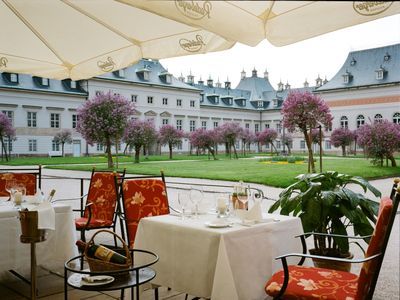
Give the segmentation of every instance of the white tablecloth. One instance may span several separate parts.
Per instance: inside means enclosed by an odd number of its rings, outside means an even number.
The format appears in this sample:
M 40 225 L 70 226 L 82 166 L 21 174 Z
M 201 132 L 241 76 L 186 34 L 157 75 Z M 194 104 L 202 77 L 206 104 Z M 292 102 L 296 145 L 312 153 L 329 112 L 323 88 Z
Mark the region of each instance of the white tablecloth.
M 76 238 L 76 232 L 74 224 L 74 219 L 72 210 L 70 206 L 61 204 L 54 204 L 55 214 L 55 230 L 48 230 L 48 235 L 47 240 L 36 244 L 36 250 L 37 264 L 56 271 L 63 271 L 64 262 L 74 256 L 78 255 L 77 247 L 75 246 Z M 24 244 L 20 242 L 21 227 L 18 217 L 18 211 L 14 209 L 11 202 L 0 201 L 0 277 L 4 276 L 8 270 L 12 269 L 23 274 L 29 274 L 30 270 L 30 244 Z
M 145 218 L 140 221 L 135 241 L 135 248 L 153 251 L 160 256 L 159 262 L 154 265 L 157 275 L 152 283 L 170 287 L 174 290 L 201 297 L 210 298 L 214 300 L 257 300 L 265 298 L 264 285 L 267 279 L 277 270 L 281 268 L 281 263 L 273 258 L 284 253 L 301 251 L 301 241 L 293 237 L 303 232 L 300 219 L 291 217 L 272 215 L 263 215 L 267 222 L 258 224 L 248 227 L 237 224 L 228 228 L 210 228 L 203 224 L 216 216 L 203 215 L 198 219 L 190 219 L 182 220 L 176 216 L 167 215 L 155 217 Z M 277 217 L 280 221 L 274 221 Z

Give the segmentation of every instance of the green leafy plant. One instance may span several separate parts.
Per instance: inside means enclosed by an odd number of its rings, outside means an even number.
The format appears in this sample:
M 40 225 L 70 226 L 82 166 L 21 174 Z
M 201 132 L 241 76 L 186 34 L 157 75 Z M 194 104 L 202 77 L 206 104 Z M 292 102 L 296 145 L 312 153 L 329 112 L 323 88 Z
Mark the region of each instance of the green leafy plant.
M 292 214 L 301 218 L 304 232 L 312 232 L 332 234 L 347 235 L 348 228 L 352 226 L 355 235 L 364 236 L 372 234 L 373 230 L 372 222 L 376 221 L 379 203 L 369 199 L 364 195 L 368 190 L 378 197 L 382 194 L 367 181 L 361 177 L 342 174 L 332 171 L 322 173 L 302 174 L 296 177 L 297 181 L 288 187 L 280 193 L 280 198 L 268 211 L 273 212 L 280 208 L 280 214 L 287 215 Z M 339 257 L 348 254 L 349 250 L 349 242 L 348 238 L 338 237 L 329 237 L 314 235 L 314 240 L 315 254 L 322 255 L 335 256 Z M 364 194 L 356 193 L 347 187 L 348 184 L 355 184 L 362 187 Z

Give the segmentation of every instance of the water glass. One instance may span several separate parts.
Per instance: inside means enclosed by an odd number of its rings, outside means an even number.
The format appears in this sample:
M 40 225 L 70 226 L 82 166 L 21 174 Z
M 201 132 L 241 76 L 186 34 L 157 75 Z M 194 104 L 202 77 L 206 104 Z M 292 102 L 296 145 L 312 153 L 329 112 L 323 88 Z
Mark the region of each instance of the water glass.
M 181 219 L 184 220 L 185 218 L 185 212 L 187 205 L 189 201 L 189 196 L 188 191 L 179 191 L 178 194 L 178 202 L 180 206 L 181 210 Z
M 203 191 L 202 187 L 197 187 L 195 188 L 191 187 L 190 190 L 190 200 L 194 206 L 195 219 L 196 218 L 198 218 L 199 208 L 199 206 L 203 200 Z

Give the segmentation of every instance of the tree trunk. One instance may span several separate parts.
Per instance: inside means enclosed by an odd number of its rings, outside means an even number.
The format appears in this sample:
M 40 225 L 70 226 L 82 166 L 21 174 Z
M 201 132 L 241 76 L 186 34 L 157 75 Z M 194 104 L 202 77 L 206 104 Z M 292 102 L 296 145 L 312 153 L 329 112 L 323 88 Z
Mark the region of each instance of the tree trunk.
M 173 148 L 171 143 L 168 144 L 169 148 L 169 159 L 172 159 L 172 148 Z
M 238 155 L 236 150 L 235 145 L 233 142 L 232 145 L 234 152 L 234 158 L 237 159 L 238 159 Z
M 123 154 L 126 155 L 127 154 L 127 150 L 129 146 L 129 144 L 127 143 L 124 149 Z
M 291 155 L 291 150 L 289 146 L 289 144 L 287 144 L 288 154 L 290 157 Z
M 64 157 L 64 147 L 65 143 L 62 143 L 62 157 Z
M 310 129 L 310 134 L 308 134 L 306 128 L 303 132 L 307 146 L 308 150 L 308 157 L 309 163 L 308 172 L 316 173 L 315 167 L 313 155 L 311 137 L 311 130 L 313 129 Z
M 8 157 L 7 150 L 4 143 L 3 137 L 1 137 L 1 142 L 4 155 L 7 162 L 9 161 Z M 2 154 L 2 158 L 3 160 L 3 156 Z
M 139 163 L 140 152 L 141 148 L 140 146 L 135 146 L 135 152 L 134 163 Z
M 388 158 L 391 162 L 391 166 L 393 167 L 397 167 L 397 164 L 395 159 L 393 155 L 394 154 L 390 154 L 388 157 Z
M 211 156 L 212 154 L 214 160 L 216 160 L 215 152 L 214 151 L 211 147 L 207 147 L 209 153 L 211 153 Z
M 274 148 L 277 155 L 279 154 L 277 149 L 274 145 L 272 141 L 270 144 L 271 144 L 271 153 L 272 155 L 272 151 Z
M 112 168 L 114 167 L 112 158 L 111 147 L 111 143 L 110 139 L 107 138 L 106 141 L 106 150 L 108 162 L 108 168 Z
M 230 155 L 230 143 L 226 142 L 225 143 L 225 148 L 226 156 Z
M 345 157 L 346 156 L 345 145 L 342 145 L 342 156 Z

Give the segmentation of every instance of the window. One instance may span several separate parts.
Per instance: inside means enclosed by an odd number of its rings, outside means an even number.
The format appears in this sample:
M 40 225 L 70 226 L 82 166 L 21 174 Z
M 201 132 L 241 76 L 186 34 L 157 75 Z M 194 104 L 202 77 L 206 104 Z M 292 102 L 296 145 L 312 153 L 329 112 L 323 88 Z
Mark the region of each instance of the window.
M 257 104 L 258 107 L 261 108 L 263 107 L 263 101 L 258 101 Z
M 276 145 L 277 149 L 279 149 L 281 148 L 281 141 L 277 141 L 277 147 Z
M 182 130 L 182 120 L 176 120 L 176 129 L 181 130 Z
M 348 128 L 348 118 L 346 116 L 342 116 L 340 119 L 340 124 L 341 128 Z
M 383 80 L 384 74 L 384 70 L 385 69 L 381 68 L 375 71 L 376 79 L 377 80 Z
M 3 139 L 4 145 L 4 146 L 7 150 L 9 154 L 10 153 L 13 151 L 13 143 L 11 139 L 9 138 L 5 138 Z
M 71 89 L 76 89 L 77 88 L 77 84 L 76 81 L 72 81 L 71 79 L 70 85 Z
M 182 106 L 182 100 L 181 99 L 177 99 L 177 104 L 175 105 L 179 106 Z
M 96 91 L 95 94 L 97 96 L 99 96 L 101 93 L 101 91 Z
M 268 123 L 266 123 L 265 126 L 265 128 L 270 128 L 270 124 Z
M 306 141 L 302 140 L 300 142 L 300 149 L 305 149 L 305 142 Z
M 207 129 L 207 121 L 202 121 L 201 124 L 202 129 Z
M 60 114 L 56 113 L 51 113 L 50 116 L 50 127 L 53 128 L 60 128 Z
M 79 118 L 77 114 L 73 114 L 72 117 L 72 128 L 76 128 L 77 126 L 77 124 L 79 120 Z
M 49 79 L 47 78 L 42 78 L 41 81 L 41 85 L 44 86 L 49 86 Z
M 37 140 L 35 139 L 30 139 L 28 140 L 29 152 L 36 152 L 37 150 Z
M 362 115 L 358 115 L 356 121 L 357 128 L 358 128 L 363 125 L 365 124 L 365 117 Z
M 331 149 L 331 144 L 330 140 L 325 140 L 325 149 L 329 149 L 327 150 Z
M 192 132 L 196 130 L 196 121 L 194 120 L 190 120 L 190 129 L 189 127 L 190 132 Z
M 177 150 L 182 150 L 182 141 L 180 141 L 176 144 Z
M 281 133 L 282 129 L 281 123 L 277 123 L 276 125 L 276 129 L 279 134 Z
M 124 69 L 120 69 L 119 71 L 118 69 L 118 76 L 121 78 L 125 77 L 125 74 Z
M 53 140 L 52 143 L 52 151 L 60 151 L 60 143 Z
M 164 105 L 168 105 L 168 98 L 162 98 L 162 104 Z
M 400 113 L 398 112 L 394 114 L 393 117 L 393 123 L 400 124 Z
M 37 113 L 35 112 L 27 112 L 27 127 L 37 127 Z
M 255 131 L 256 133 L 259 132 L 259 124 L 255 124 Z
M 139 96 L 135 95 L 131 95 L 131 102 L 137 103 L 137 97 Z
M 218 122 L 216 121 L 214 122 L 213 123 L 213 127 L 216 128 L 218 127 Z
M 153 97 L 152 96 L 148 96 L 147 99 L 147 103 L 149 104 L 153 104 Z
M 104 151 L 104 145 L 100 143 L 98 143 L 96 147 L 96 150 L 99 151 Z
M 190 100 L 190 107 L 195 107 L 195 100 Z
M 150 76 L 149 77 L 150 73 L 149 75 L 150 72 L 147 70 L 148 71 L 144 71 L 143 74 L 143 79 L 147 81 L 149 80 Z
M 383 118 L 381 114 L 376 114 L 374 117 L 374 122 L 382 123 L 383 119 Z
M 248 129 L 250 128 L 250 124 L 249 123 L 245 123 L 245 128 Z
M 12 123 L 13 123 L 13 117 L 14 113 L 13 111 L 9 111 L 3 110 L 2 113 L 3 113 L 9 118 Z
M 10 76 L 10 82 L 14 83 L 18 83 L 19 79 L 18 78 L 18 74 L 14 73 L 11 73 Z
M 162 125 L 168 125 L 169 121 L 168 119 L 162 119 Z

